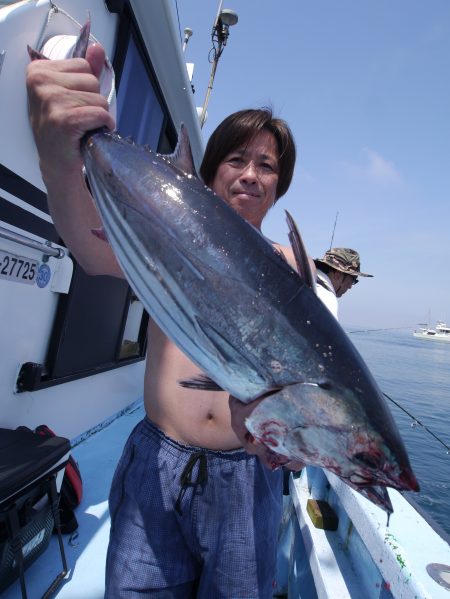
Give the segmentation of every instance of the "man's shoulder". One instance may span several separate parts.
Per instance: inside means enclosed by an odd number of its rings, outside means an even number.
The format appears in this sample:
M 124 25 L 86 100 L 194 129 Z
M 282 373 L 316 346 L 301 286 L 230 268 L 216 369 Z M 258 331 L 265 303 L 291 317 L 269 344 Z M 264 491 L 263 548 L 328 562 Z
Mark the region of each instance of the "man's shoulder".
M 278 252 L 286 261 L 291 267 L 297 270 L 296 262 L 295 258 L 294 253 L 291 247 L 280 244 L 276 242 L 270 241 L 276 252 Z
M 287 262 L 292 268 L 298 272 L 298 268 L 297 263 L 294 252 L 291 246 L 287 246 L 279 244 L 275 242 L 271 242 L 275 249 L 284 257 Z M 316 276 L 316 267 L 314 262 L 312 258 L 308 256 L 309 267 L 310 267 L 312 274 L 314 280 Z

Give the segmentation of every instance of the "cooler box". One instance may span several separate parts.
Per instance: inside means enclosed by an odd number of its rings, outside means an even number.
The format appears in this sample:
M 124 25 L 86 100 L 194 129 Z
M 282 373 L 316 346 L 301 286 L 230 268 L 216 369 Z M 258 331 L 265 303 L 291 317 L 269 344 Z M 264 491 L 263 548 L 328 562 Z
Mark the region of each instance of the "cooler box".
M 27 430 L 13 430 L 0 428 L 0 593 L 19 577 L 23 598 L 27 597 L 24 570 L 47 548 L 54 528 L 58 534 L 63 570 L 51 583 L 43 597 L 49 596 L 57 587 L 67 573 L 67 567 L 59 524 L 58 506 L 59 498 L 57 490 L 61 484 L 65 466 L 70 454 L 70 440 L 60 437 L 44 437 Z

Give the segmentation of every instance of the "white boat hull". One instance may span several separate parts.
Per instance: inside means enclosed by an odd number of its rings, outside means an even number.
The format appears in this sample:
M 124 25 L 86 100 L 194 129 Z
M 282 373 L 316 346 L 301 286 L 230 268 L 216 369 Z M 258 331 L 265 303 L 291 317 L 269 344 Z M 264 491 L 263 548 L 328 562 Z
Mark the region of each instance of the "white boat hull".
M 443 321 L 438 321 L 435 328 L 429 328 L 431 327 L 424 328 L 418 331 L 414 331 L 413 335 L 414 337 L 422 339 L 439 341 L 450 342 L 450 328 Z
M 69 301 L 74 279 L 74 263 L 69 253 L 60 243 L 52 241 L 53 247 L 62 249 L 66 254 L 62 260 L 50 257 L 47 263 L 51 278 L 47 286 L 27 285 L 0 276 L 0 307 L 2 318 L 0 341 L 2 356 L 0 363 L 0 410 L 3 426 L 11 428 L 23 425 L 33 428 L 44 422 L 60 434 L 72 439 L 143 397 L 144 355 L 126 365 L 118 360 L 92 368 L 84 374 L 74 372 L 64 383 L 44 386 L 40 383 L 31 391 L 18 389 L 18 376 L 24 364 L 42 366 L 42 379 L 53 367 L 48 362 L 49 347 L 62 303 Z M 0 129 L 3 135 L 0 150 L 0 228 L 43 244 L 49 240 L 41 231 L 52 230 L 53 224 L 45 206 L 45 188 L 40 174 L 38 158 L 28 119 L 25 83 L 25 72 L 29 59 L 25 45 L 35 46 L 57 35 L 76 35 L 79 27 L 72 19 L 83 25 L 89 13 L 92 24 L 92 33 L 104 46 L 107 54 L 112 60 L 116 52 L 118 28 L 123 16 L 109 12 L 103 0 L 61 0 L 57 4 L 61 12 L 49 16 L 50 3 L 46 0 L 35 2 L 22 2 L 0 9 L 0 84 L 5 93 L 0 93 Z M 194 157 L 198 163 L 202 155 L 203 145 L 196 109 L 172 14 L 172 3 L 160 0 L 150 3 L 144 0 L 133 0 L 131 4 L 140 25 L 140 34 L 163 93 L 168 120 L 172 121 L 174 132 L 183 121 L 189 129 Z M 18 256 L 43 265 L 43 252 L 0 236 L 0 251 L 9 256 Z M 73 351 L 87 352 L 92 341 L 87 334 Z M 139 327 L 139 322 L 132 322 L 142 315 L 142 308 L 136 318 L 130 312 L 125 333 Z M 43 197 L 42 205 L 28 201 L 28 190 Z M 33 220 L 33 228 L 26 224 Z

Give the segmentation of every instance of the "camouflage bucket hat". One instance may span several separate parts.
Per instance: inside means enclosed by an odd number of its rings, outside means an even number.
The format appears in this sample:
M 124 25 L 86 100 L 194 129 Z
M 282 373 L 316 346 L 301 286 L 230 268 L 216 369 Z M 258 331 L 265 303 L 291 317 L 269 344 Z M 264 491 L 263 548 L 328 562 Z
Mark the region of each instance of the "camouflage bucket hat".
M 323 258 L 314 260 L 315 264 L 320 268 L 320 265 L 323 264 L 341 272 L 357 277 L 359 276 L 368 277 L 373 277 L 373 275 L 360 272 L 360 258 L 357 251 L 347 248 L 332 248 L 326 252 Z

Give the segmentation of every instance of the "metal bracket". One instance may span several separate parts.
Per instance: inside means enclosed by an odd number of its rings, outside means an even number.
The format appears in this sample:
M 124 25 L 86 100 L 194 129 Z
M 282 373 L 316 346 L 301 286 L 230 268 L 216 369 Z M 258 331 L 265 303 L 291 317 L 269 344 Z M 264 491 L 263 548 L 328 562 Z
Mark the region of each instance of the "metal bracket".
M 17 392 L 32 391 L 38 389 L 40 386 L 43 370 L 43 365 L 38 363 L 28 362 L 22 364 L 17 380 L 16 384 Z

